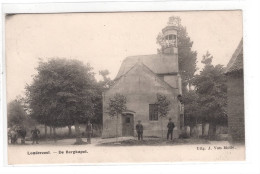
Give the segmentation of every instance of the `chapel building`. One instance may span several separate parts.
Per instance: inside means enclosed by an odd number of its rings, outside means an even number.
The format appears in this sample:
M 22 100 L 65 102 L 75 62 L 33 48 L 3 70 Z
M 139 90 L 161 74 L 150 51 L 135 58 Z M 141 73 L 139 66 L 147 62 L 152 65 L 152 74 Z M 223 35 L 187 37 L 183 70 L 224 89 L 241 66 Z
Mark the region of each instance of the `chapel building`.
M 115 81 L 114 85 L 103 94 L 103 128 L 102 137 L 104 138 L 120 136 L 136 136 L 135 126 L 140 119 L 144 128 L 143 136 L 157 137 L 166 136 L 169 118 L 171 118 L 175 125 L 174 134 L 174 138 L 179 138 L 180 130 L 183 125 L 183 108 L 178 98 L 182 94 L 181 77 L 179 73 L 178 58 L 178 47 L 177 43 L 178 28 L 175 20 L 170 18 L 167 26 L 162 29 L 162 35 L 163 42 L 161 50 L 161 53 L 149 55 L 138 55 L 125 58 L 114 81 Z M 116 130 L 117 118 L 115 117 L 111 117 L 108 112 L 109 99 L 113 97 L 116 93 L 126 96 L 127 101 L 126 105 L 128 109 L 120 115 L 118 119 L 118 134 Z M 161 118 L 158 113 L 157 94 L 165 95 L 170 102 L 169 109 L 167 116 Z

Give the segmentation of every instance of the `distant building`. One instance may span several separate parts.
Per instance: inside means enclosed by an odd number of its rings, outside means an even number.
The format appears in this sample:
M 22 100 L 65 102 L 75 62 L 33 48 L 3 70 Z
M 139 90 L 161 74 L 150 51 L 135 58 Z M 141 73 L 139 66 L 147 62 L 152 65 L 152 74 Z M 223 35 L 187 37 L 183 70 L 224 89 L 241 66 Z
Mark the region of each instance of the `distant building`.
M 181 78 L 179 73 L 178 60 L 177 34 L 178 28 L 171 22 L 169 22 L 167 26 L 162 30 L 163 36 L 162 53 L 151 55 L 144 55 L 128 57 L 124 60 L 115 79 L 115 84 L 107 91 L 103 93 L 103 128 L 102 137 L 116 137 L 116 118 L 111 117 L 108 113 L 108 106 L 109 98 L 111 98 L 117 93 L 124 95 L 127 99 L 127 110 L 119 117 L 118 132 L 119 136 L 136 136 L 135 126 L 138 120 L 141 120 L 144 128 L 143 136 L 155 136 L 160 137 L 162 136 L 161 125 L 161 120 L 158 115 L 158 106 L 155 104 L 157 100 L 157 93 L 164 95 L 171 101 L 169 113 L 167 117 L 162 119 L 162 125 L 165 137 L 168 120 L 170 117 L 176 126 L 176 129 L 173 136 L 178 137 L 180 128 L 183 123 L 183 117 L 181 109 L 181 105 L 177 97 L 182 93 L 181 89 Z
M 244 90 L 243 69 L 243 40 L 241 40 L 237 48 L 233 54 L 227 66 L 226 73 L 225 71 L 227 78 L 227 85 L 228 89 L 227 91 L 228 103 L 227 108 L 228 120 L 229 134 L 231 138 L 232 141 L 237 142 L 244 142 L 245 138 L 244 114 Z

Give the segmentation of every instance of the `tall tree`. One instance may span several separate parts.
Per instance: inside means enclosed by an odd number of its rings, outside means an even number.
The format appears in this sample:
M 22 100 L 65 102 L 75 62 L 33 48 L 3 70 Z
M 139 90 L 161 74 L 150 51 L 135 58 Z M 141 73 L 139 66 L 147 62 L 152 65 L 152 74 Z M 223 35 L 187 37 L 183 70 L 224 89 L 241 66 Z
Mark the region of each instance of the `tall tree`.
M 178 16 L 173 16 L 169 18 L 174 18 L 175 21 L 178 28 L 177 42 L 178 50 L 179 69 L 182 79 L 182 85 L 183 89 L 182 90 L 184 94 L 187 92 L 187 88 L 188 86 L 190 90 L 191 84 L 191 80 L 194 76 L 194 74 L 197 70 L 197 65 L 196 67 L 197 61 L 197 52 L 192 50 L 193 42 L 190 38 L 187 31 L 186 27 L 181 24 L 181 18 Z M 160 32 L 157 37 L 157 44 L 161 45 L 163 36 Z M 159 52 L 161 52 L 160 49 Z
M 102 125 L 103 108 L 102 93 L 106 91 L 106 90 L 110 88 L 113 83 L 113 79 L 112 81 L 109 77 L 108 78 L 109 72 L 108 70 L 101 70 L 100 72 L 99 70 L 99 75 L 103 76 L 102 77 L 102 81 L 101 79 L 97 84 L 96 90 L 96 94 L 93 100 L 94 108 L 94 115 L 96 115 L 92 118 L 92 122 L 98 125 Z
M 24 126 L 27 119 L 27 115 L 21 102 L 17 99 L 14 100 L 9 103 L 8 104 L 7 110 L 8 112 L 7 111 L 8 121 L 8 127 L 17 126 L 15 125 L 20 126 Z
M 76 144 L 81 144 L 82 142 L 79 124 L 84 123 L 94 115 L 94 108 L 93 99 L 96 93 L 96 82 L 92 68 L 89 64 L 86 65 L 77 60 L 72 60 L 57 58 L 53 58 L 46 62 L 40 61 L 39 66 L 35 69 L 39 72 L 34 77 L 32 84 L 26 86 L 26 91 L 27 101 L 29 104 L 31 111 L 31 116 L 40 123 L 53 127 L 63 127 L 73 125 L 75 126 L 76 138 Z
M 125 96 L 121 94 L 117 93 L 113 97 L 109 99 L 109 105 L 108 110 L 109 114 L 111 117 L 115 117 L 116 115 L 116 138 L 118 138 L 118 119 L 119 115 L 121 115 L 123 111 L 125 111 L 127 109 L 126 104 L 127 100 Z
M 107 70 L 101 70 L 100 72 L 99 70 L 99 75 L 101 75 L 103 79 L 100 81 L 99 82 L 100 87 L 104 89 L 103 90 L 109 89 L 114 83 L 115 82 L 108 77 L 108 75 L 111 73 Z
M 185 106 L 184 113 L 185 117 L 185 121 L 184 121 L 186 125 L 191 127 L 196 125 L 197 123 L 201 123 L 202 118 L 201 117 L 200 106 L 198 102 L 199 102 L 199 97 L 197 93 L 193 90 L 188 91 L 184 96 L 183 94 L 183 103 Z
M 204 119 L 204 121 L 209 122 L 210 126 L 209 135 L 210 138 L 214 139 L 216 132 L 216 125 L 219 124 L 220 120 L 226 120 L 227 114 L 226 116 L 227 94 L 226 78 L 224 74 L 224 69 L 223 65 L 217 65 L 215 66 L 211 64 L 213 57 L 208 51 L 203 57 L 202 64 L 206 64 L 200 74 L 195 76 L 193 83 L 195 87 L 196 92 L 198 95 L 198 103 L 200 108 L 201 114 Z
M 162 122 L 163 118 L 167 116 L 170 109 L 169 107 L 170 103 L 170 102 L 165 95 L 164 95 L 157 93 L 157 99 L 156 103 L 158 107 L 158 114 L 160 118 L 161 122 L 161 127 L 162 137 L 163 139 L 163 124 Z

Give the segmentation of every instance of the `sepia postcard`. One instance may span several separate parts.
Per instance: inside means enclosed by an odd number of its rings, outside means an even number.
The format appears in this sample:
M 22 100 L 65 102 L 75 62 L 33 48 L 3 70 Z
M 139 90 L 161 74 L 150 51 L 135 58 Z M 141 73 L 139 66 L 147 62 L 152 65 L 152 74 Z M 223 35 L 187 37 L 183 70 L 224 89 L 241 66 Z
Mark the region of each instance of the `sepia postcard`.
M 219 11 L 120 12 L 76 13 L 15 13 L 5 14 L 5 34 L 6 94 L 7 155 L 9 165 L 26 164 L 93 164 L 118 163 L 191 162 L 242 161 L 246 160 L 245 151 L 244 82 L 243 63 L 243 14 L 241 10 L 233 10 Z

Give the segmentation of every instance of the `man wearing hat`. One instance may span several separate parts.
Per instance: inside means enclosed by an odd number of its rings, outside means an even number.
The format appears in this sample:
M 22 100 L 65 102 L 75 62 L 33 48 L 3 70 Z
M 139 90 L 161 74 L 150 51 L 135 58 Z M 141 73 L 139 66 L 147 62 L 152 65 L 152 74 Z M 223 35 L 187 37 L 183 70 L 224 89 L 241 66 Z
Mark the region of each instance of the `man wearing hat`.
M 138 136 L 138 140 L 143 140 L 143 125 L 142 125 L 140 120 L 138 120 L 138 124 L 136 125 L 136 129 Z
M 167 126 L 168 130 L 167 135 L 167 141 L 169 138 L 169 134 L 171 136 L 171 140 L 172 140 L 173 130 L 175 126 L 173 122 L 172 123 L 171 118 L 169 118 L 169 121 Z
M 36 125 L 35 127 L 32 131 L 31 129 L 32 139 L 32 143 L 33 145 L 36 141 L 36 144 L 40 144 L 38 143 L 39 137 L 40 132 L 39 129 L 37 129 Z

